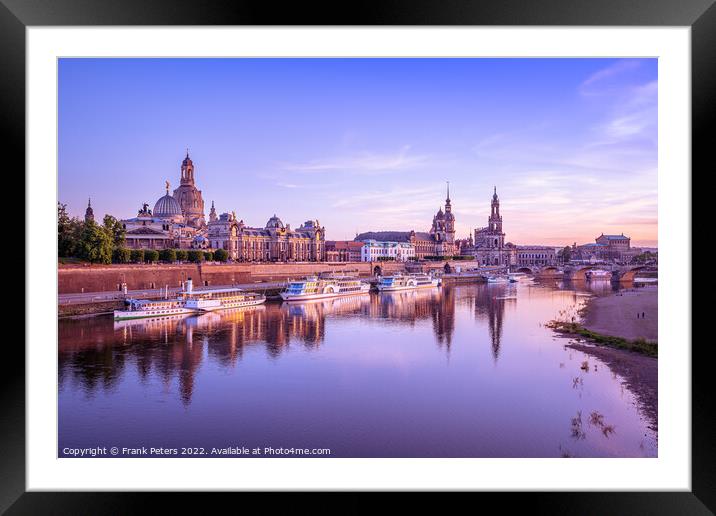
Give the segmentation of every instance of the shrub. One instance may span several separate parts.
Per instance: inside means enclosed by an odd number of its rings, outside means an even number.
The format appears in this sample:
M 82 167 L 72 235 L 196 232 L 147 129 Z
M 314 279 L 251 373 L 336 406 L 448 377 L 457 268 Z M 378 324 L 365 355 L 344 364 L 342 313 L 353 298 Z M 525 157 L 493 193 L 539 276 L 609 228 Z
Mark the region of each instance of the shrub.
M 176 251 L 176 259 L 179 261 L 187 261 L 188 259 L 188 254 L 187 250 L 181 249 Z
M 163 249 L 159 254 L 160 259 L 165 262 L 170 262 L 168 263 L 175 262 L 177 259 L 177 252 L 173 249 Z
M 229 256 L 227 251 L 223 249 L 218 249 L 212 254 L 214 255 L 214 259 L 221 262 L 225 262 L 227 261 Z
M 144 262 L 144 250 L 140 249 L 135 249 L 131 251 L 131 253 L 130 258 L 132 262 L 140 263 Z
M 213 261 L 214 259 L 214 253 L 209 251 L 205 252 L 204 253 L 204 259 L 207 261 Z
M 194 263 L 198 263 L 202 262 L 204 258 L 204 253 L 201 251 L 195 250 L 191 250 L 189 251 L 188 252 L 188 259 L 189 261 Z
M 155 250 L 146 250 L 144 254 L 144 258 L 146 262 L 148 262 L 153 263 L 158 261 L 159 259 L 159 252 Z
M 129 263 L 131 260 L 131 250 L 127 248 L 123 247 L 118 247 L 113 250 L 113 263 Z

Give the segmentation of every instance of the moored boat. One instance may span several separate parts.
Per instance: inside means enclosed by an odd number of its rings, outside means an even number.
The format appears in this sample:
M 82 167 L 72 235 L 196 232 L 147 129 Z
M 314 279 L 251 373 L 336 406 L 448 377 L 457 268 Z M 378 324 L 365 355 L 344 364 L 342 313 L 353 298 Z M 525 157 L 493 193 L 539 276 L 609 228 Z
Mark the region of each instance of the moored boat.
M 486 279 L 487 279 L 487 283 L 495 284 L 500 283 L 506 283 L 509 281 L 507 277 L 499 275 L 488 275 Z
M 303 280 L 291 281 L 284 292 L 281 292 L 281 298 L 285 301 L 296 301 L 318 299 L 369 293 L 370 285 L 354 277 L 333 275 L 324 277 L 312 276 L 308 277 Z
M 205 289 L 194 291 L 191 277 L 186 282 L 183 290 L 179 292 L 177 297 L 173 299 L 128 299 L 124 302 L 127 306 L 127 310 L 115 310 L 114 319 L 118 321 L 122 320 L 198 313 L 231 308 L 237 308 L 256 305 L 264 303 L 266 299 L 264 295 L 256 293 L 244 291 L 238 288 Z
M 377 285 L 378 290 L 384 292 L 437 287 L 439 284 L 439 280 L 423 273 L 405 275 L 399 274 L 381 277 Z
M 129 299 L 125 300 L 126 310 L 114 310 L 114 321 L 133 319 L 160 317 L 176 315 L 180 315 L 196 313 L 197 310 L 186 307 L 183 299 L 164 299 L 160 300 L 142 299 Z
M 585 276 L 587 280 L 606 280 L 611 278 L 612 272 L 600 269 L 590 270 L 586 271 Z

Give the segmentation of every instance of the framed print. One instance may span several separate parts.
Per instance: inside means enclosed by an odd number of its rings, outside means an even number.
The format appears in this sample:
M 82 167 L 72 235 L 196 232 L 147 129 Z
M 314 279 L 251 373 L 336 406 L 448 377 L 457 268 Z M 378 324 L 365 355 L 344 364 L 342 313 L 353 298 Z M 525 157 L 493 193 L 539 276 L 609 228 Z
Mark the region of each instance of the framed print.
M 692 171 L 704 166 L 713 118 L 716 8 L 709 2 L 654 6 L 646 2 L 601 6 L 548 1 L 536 11 L 529 3 L 385 3 L 350 20 L 329 11 L 266 12 L 252 3 L 207 8 L 195 3 L 101 3 L 87 10 L 70 1 L 55 4 L 2 1 L 4 148 L 25 173 L 26 348 L 12 348 L 17 377 L 5 377 L 6 398 L 2 506 L 9 513 L 136 511 L 152 494 L 137 498 L 121 491 L 549 491 L 524 495 L 533 510 L 574 512 L 708 513 L 713 507 L 713 405 L 704 379 L 710 362 L 692 342 Z

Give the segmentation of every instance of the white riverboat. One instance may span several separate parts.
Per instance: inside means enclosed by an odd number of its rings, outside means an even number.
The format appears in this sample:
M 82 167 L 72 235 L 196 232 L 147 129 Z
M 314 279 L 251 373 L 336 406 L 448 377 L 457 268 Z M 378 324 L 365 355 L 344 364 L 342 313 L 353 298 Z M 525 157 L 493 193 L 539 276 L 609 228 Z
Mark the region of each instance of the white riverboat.
M 515 283 L 527 277 L 528 276 L 524 273 L 520 272 L 516 272 L 514 273 L 510 273 L 508 276 L 509 282 L 514 283 Z
M 488 275 L 486 279 L 489 284 L 507 283 L 509 281 L 507 277 L 499 275 Z
M 264 295 L 257 293 L 245 291 L 239 288 L 225 288 L 193 290 L 191 280 L 189 279 L 184 290 L 180 292 L 180 298 L 184 300 L 185 307 L 196 312 L 208 312 L 212 311 L 245 307 L 259 305 L 264 303 L 266 299 Z
M 235 288 L 193 290 L 192 280 L 189 278 L 186 282 L 183 290 L 179 292 L 177 297 L 173 299 L 126 299 L 127 309 L 114 311 L 114 321 L 131 319 L 148 318 L 200 313 L 231 308 L 236 308 L 257 305 L 264 303 L 266 298 L 262 294 L 248 292 Z
M 385 292 L 437 287 L 439 284 L 439 280 L 423 273 L 405 275 L 399 274 L 382 277 L 377 285 L 378 290 Z
M 612 274 L 610 271 L 603 270 L 599 269 L 590 270 L 586 271 L 585 276 L 587 280 L 607 280 L 611 278 Z
M 357 278 L 348 276 L 328 276 L 324 277 L 310 276 L 303 280 L 295 281 L 291 281 L 285 291 L 280 294 L 283 300 L 288 301 L 296 301 L 364 294 L 369 292 L 370 285 Z
M 192 314 L 198 311 L 185 306 L 184 300 L 177 298 L 173 299 L 152 300 L 148 299 L 128 299 L 125 301 L 126 309 L 114 311 L 114 320 L 118 321 L 132 319 L 149 318 Z

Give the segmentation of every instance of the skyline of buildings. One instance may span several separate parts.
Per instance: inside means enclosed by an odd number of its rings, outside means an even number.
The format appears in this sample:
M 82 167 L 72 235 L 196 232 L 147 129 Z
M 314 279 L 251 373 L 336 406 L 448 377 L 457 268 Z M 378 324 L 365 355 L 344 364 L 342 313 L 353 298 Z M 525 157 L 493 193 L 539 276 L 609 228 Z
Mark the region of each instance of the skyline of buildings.
M 330 229 L 330 240 L 348 240 L 367 227 L 388 231 L 411 226 L 434 215 L 435 194 L 449 179 L 456 207 L 455 238 L 466 238 L 485 217 L 484 196 L 499 184 L 504 210 L 510 213 L 512 240 L 554 246 L 589 241 L 599 234 L 629 233 L 635 246 L 657 246 L 657 157 L 656 134 L 657 63 L 654 59 L 186 59 L 163 60 L 103 59 L 61 59 L 59 106 L 59 201 L 67 204 L 70 215 L 82 217 L 89 195 L 98 221 L 105 212 L 124 219 L 133 215 L 136 192 L 156 192 L 156 184 L 175 177 L 176 154 L 188 145 L 197 165 L 205 202 L 242 213 L 248 226 L 262 227 L 266 216 L 276 211 L 284 221 L 300 222 L 308 211 Z M 151 203 L 154 195 L 138 201 Z

